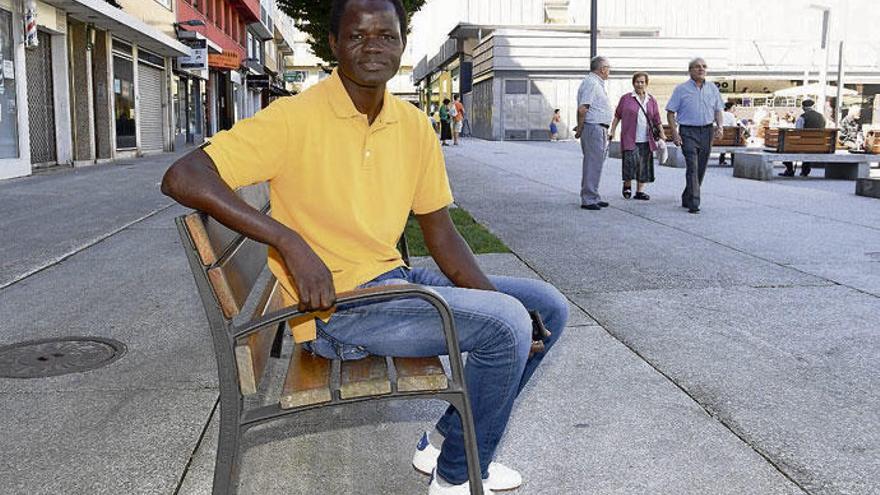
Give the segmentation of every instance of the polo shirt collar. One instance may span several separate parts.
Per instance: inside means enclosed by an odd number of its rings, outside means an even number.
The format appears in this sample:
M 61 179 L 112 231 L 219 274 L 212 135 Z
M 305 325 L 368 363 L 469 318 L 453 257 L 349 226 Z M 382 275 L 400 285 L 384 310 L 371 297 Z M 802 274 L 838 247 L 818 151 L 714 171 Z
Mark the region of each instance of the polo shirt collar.
M 340 118 L 354 118 L 363 115 L 355 106 L 344 86 L 338 73 L 338 68 L 335 68 L 328 80 L 327 87 L 330 104 L 335 114 Z M 386 89 L 383 99 L 383 107 L 375 121 L 384 124 L 394 123 L 398 121 L 398 116 L 395 110 L 390 93 Z

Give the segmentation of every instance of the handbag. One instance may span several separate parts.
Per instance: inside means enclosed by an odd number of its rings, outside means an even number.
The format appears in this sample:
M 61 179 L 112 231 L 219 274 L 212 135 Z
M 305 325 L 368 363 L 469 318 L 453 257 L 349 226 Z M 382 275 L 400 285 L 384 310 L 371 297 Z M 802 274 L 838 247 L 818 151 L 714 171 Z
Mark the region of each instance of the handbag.
M 634 97 L 642 112 L 645 116 L 646 120 L 654 141 L 659 141 L 661 137 L 661 129 L 654 125 L 654 124 L 651 120 L 645 109 L 635 96 Z

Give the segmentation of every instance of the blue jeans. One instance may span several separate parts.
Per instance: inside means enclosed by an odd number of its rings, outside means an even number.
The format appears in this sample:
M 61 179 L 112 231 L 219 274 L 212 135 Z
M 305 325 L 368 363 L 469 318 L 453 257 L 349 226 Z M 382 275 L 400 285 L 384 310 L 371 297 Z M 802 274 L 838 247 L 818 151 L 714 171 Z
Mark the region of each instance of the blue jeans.
M 428 286 L 443 297 L 452 310 L 461 350 L 469 353 L 464 373 L 475 424 L 481 470 L 484 478 L 509 418 L 513 402 L 546 354 L 560 336 L 568 318 L 568 302 L 556 288 L 539 280 L 495 276 L 489 277 L 499 292 L 459 288 L 438 271 L 418 268 L 412 270 L 402 267 L 386 273 L 360 287 L 410 283 Z M 414 299 L 403 299 L 383 303 L 341 306 L 327 324 L 318 320 L 318 338 L 307 346 L 314 352 L 326 358 L 358 359 L 368 354 L 407 357 L 420 357 L 447 354 L 445 340 L 436 310 L 425 301 Z M 468 478 L 460 415 L 450 406 L 435 426 L 445 437 L 437 469 L 441 477 L 452 483 L 464 483 Z M 532 325 L 528 310 L 537 310 L 552 336 L 545 343 L 546 352 L 528 357 L 532 337 Z

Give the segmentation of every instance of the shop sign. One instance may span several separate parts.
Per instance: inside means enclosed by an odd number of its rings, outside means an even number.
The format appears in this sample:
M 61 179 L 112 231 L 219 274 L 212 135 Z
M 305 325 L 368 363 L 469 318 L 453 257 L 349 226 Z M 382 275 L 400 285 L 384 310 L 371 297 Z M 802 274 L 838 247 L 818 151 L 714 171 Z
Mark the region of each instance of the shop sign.
M 284 73 L 284 82 L 300 83 L 305 82 L 306 78 L 306 71 L 288 71 Z
M 191 55 L 177 58 L 179 68 L 183 70 L 194 70 L 198 71 L 207 70 L 208 66 L 208 55 L 207 40 L 203 39 L 196 39 L 194 40 L 181 40 L 181 42 L 189 47 Z
M 241 63 L 241 57 L 237 52 L 225 51 L 223 53 L 217 54 L 209 54 L 208 59 L 208 65 L 213 68 L 237 70 Z
M 266 89 L 270 87 L 270 77 L 267 75 L 249 75 L 247 79 L 247 83 L 249 87 Z

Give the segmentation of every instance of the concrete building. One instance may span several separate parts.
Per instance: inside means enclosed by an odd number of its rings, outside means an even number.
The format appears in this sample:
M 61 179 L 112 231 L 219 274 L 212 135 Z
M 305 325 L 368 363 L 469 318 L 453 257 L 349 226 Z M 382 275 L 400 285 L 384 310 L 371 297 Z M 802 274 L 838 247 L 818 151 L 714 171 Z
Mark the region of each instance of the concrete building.
M 168 0 L 120 0 L 113 2 L 101 0 L 30 0 L 26 1 L 0 0 L 0 53 L 2 57 L 3 83 L 0 87 L 0 179 L 31 174 L 34 168 L 59 164 L 87 165 L 120 157 L 171 149 L 172 144 L 169 79 L 172 58 L 188 53 L 188 49 L 167 34 L 175 16 Z M 36 17 L 35 31 L 26 34 L 23 19 L 25 14 Z
M 740 116 L 749 117 L 757 107 L 768 105 L 781 111 L 797 109 L 798 98 L 775 98 L 773 91 L 818 80 L 827 63 L 828 81 L 837 81 L 838 47 L 843 40 L 844 83 L 860 94 L 843 102 L 873 107 L 880 89 L 880 37 L 872 17 L 863 15 L 874 7 L 870 0 L 828 0 L 830 37 L 821 49 L 823 12 L 807 2 L 765 2 L 757 0 L 688 2 L 684 0 L 598 0 L 598 53 L 608 57 L 613 67 L 608 89 L 612 101 L 631 89 L 630 77 L 637 70 L 651 73 L 650 91 L 664 104 L 675 85 L 685 79 L 688 60 L 698 55 L 707 59 L 711 76 L 727 98 L 741 103 Z M 489 139 L 546 139 L 552 110 L 559 107 L 563 116 L 562 137 L 567 137 L 575 120 L 575 92 L 589 65 L 590 0 L 430 0 L 414 17 L 410 47 L 421 56 L 413 72 L 423 104 L 435 104 L 454 93 L 461 93 L 473 135 Z

